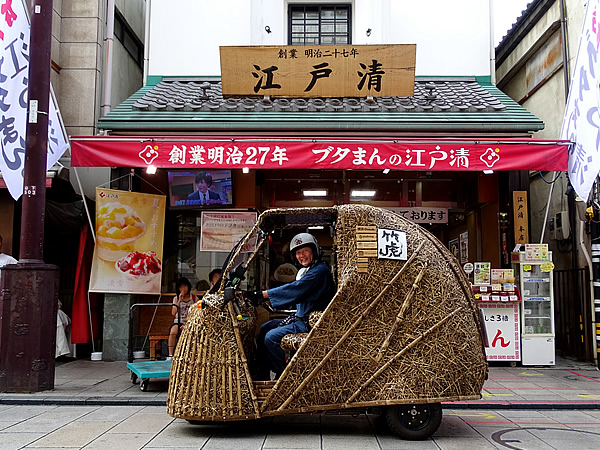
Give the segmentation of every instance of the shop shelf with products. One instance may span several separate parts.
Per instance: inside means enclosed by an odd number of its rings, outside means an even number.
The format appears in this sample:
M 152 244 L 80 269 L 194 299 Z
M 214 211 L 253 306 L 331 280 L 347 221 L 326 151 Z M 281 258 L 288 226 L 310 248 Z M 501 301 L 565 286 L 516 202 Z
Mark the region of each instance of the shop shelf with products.
M 487 361 L 509 362 L 513 365 L 521 359 L 520 326 L 520 305 L 521 299 L 519 289 L 515 287 L 514 271 L 510 269 L 491 269 L 490 284 L 477 284 L 472 286 L 473 292 L 482 313 L 482 317 L 488 340 L 488 347 L 486 347 L 486 357 Z

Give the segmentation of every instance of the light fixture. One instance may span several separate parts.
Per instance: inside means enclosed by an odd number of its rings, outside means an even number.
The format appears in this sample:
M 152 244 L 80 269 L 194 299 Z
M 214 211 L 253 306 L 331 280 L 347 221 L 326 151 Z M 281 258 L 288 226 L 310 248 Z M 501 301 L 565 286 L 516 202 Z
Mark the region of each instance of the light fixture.
M 387 168 L 383 170 L 383 174 L 387 174 L 392 170 L 388 168 Z
M 322 190 L 315 189 L 313 190 L 304 190 L 302 191 L 304 196 L 307 197 L 326 197 L 327 195 L 327 190 Z
M 157 167 L 151 164 L 147 167 L 146 172 L 147 174 L 151 174 L 151 175 L 156 173 L 157 169 Z
M 242 173 L 247 174 L 249 173 L 249 168 L 247 167 L 243 167 L 242 169 Z
M 324 228 L 324 226 L 310 226 L 306 229 L 311 230 L 323 230 Z
M 352 190 L 350 194 L 351 197 L 374 197 L 377 191 L 373 190 Z
M 483 170 L 483 173 L 487 175 L 492 174 L 495 172 L 492 170 Z

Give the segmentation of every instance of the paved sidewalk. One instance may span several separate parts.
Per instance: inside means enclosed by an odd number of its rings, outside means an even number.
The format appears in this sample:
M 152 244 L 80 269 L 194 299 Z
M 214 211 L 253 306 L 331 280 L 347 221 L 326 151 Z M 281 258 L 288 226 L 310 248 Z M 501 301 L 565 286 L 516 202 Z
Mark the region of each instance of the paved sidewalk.
M 560 358 L 556 367 L 512 367 L 496 365 L 490 366 L 489 379 L 485 382 L 481 400 L 443 404 L 445 408 L 460 409 L 600 409 L 600 372 L 591 363 L 581 363 Z M 139 383 L 132 384 L 131 375 L 126 366 L 126 362 L 115 362 L 78 360 L 66 363 L 56 363 L 55 390 L 29 394 L 0 393 L 0 404 L 27 405 L 85 405 L 164 406 L 167 398 L 168 378 L 151 379 L 146 392 L 140 390 Z

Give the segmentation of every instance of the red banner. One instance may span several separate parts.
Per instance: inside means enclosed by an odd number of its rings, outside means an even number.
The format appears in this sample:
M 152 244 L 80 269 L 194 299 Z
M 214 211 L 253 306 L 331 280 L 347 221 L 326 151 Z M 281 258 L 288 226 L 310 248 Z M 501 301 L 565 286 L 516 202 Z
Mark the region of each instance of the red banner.
M 210 140 L 203 139 L 167 137 L 154 138 L 140 137 L 72 137 L 71 142 L 72 165 L 78 167 L 146 167 L 150 165 L 168 169 L 212 168 L 311 169 L 375 169 L 441 171 L 528 170 L 567 171 L 569 141 L 519 140 L 404 140 L 382 139 L 292 139 L 226 138 Z

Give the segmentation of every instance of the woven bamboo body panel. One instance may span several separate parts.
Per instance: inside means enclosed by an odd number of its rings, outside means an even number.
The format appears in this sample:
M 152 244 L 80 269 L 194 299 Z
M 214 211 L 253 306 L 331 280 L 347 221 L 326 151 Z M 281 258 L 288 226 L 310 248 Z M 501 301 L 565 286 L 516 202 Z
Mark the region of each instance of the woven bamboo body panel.
M 479 398 L 487 369 L 481 336 L 478 310 L 467 281 L 456 260 L 436 238 L 420 227 L 390 212 L 366 206 L 345 205 L 337 208 L 336 243 L 338 274 L 338 292 L 320 320 L 293 358 L 261 409 L 264 415 L 296 411 L 414 402 L 427 402 Z M 357 273 L 355 228 L 360 225 L 406 231 L 409 262 L 370 258 L 367 273 Z M 400 270 L 404 270 L 396 281 L 388 284 Z M 379 294 L 389 285 L 384 295 Z
M 249 340 L 254 334 L 256 317 L 254 308 L 238 306 L 235 315 L 226 308 L 222 316 L 219 311 L 222 298 L 217 294 L 208 294 L 203 297 L 207 307 L 203 310 L 195 308 L 190 309 L 187 323 L 183 330 L 178 342 L 172 364 L 167 405 L 167 412 L 174 417 L 197 420 L 218 420 L 251 418 L 256 416 L 258 406 L 248 371 L 246 356 L 248 349 L 252 344 Z M 247 319 L 239 322 L 235 317 L 238 313 L 242 313 Z
M 191 312 L 174 356 L 167 405 L 168 412 L 171 416 L 199 420 L 233 420 L 288 413 L 392 404 L 448 401 L 479 398 L 487 368 L 480 330 L 479 312 L 466 278 L 454 257 L 435 237 L 420 227 L 389 211 L 362 205 L 345 205 L 332 208 L 301 208 L 265 211 L 253 231 L 262 226 L 266 232 L 273 226 L 297 228 L 311 223 L 311 217 L 336 219 L 334 247 L 336 258 L 338 292 L 300 347 L 275 385 L 262 386 L 251 382 L 246 357 L 256 312 L 249 307 L 242 312 L 249 320 L 237 321 L 232 304 L 225 309 L 225 317 L 221 317 L 222 293 L 204 296 L 208 308 Z M 407 232 L 408 262 L 369 258 L 361 272 L 357 263 L 357 226 L 370 226 Z M 264 402 L 259 406 L 257 393 Z

